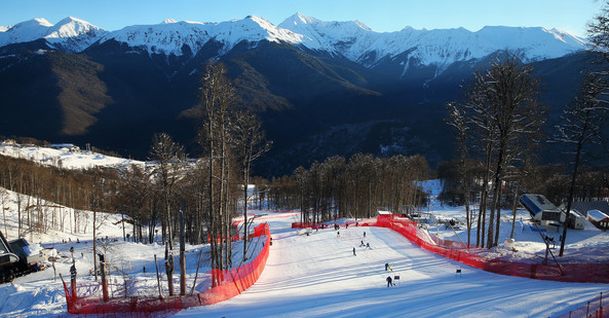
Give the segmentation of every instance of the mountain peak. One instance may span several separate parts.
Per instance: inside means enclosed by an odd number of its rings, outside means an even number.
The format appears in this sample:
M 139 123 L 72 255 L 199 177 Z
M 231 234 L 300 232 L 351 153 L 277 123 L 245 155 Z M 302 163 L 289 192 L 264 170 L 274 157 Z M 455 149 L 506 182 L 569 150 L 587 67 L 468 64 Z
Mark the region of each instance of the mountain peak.
M 102 29 L 84 20 L 70 16 L 69 16 L 56 23 L 56 24 L 50 27 L 50 32 L 49 36 L 54 37 L 71 37 L 80 35 L 80 34 L 89 32 L 92 30 L 100 30 Z M 55 34 L 56 31 L 59 34 Z
M 18 23 L 11 28 L 12 29 L 44 29 L 52 26 L 53 24 L 51 23 L 47 20 L 43 18 L 35 18 L 30 20 L 29 20 Z
M 188 47 L 192 53 L 196 52 L 212 39 L 223 44 L 219 54 L 226 52 L 242 41 L 254 43 L 264 40 L 274 42 L 299 43 L 299 36 L 288 30 L 279 28 L 263 18 L 256 16 L 248 16 L 240 20 L 235 20 L 217 23 L 188 22 L 184 21 L 149 25 L 141 25 L 129 26 L 117 31 L 112 32 L 101 38 L 100 43 L 113 40 L 146 50 L 150 54 L 182 55 L 184 46 Z
M 362 22 L 358 20 L 355 20 L 351 22 L 353 23 L 362 29 L 366 30 L 367 31 L 372 31 L 372 29 L 367 26 L 367 25 Z
M 70 16 L 53 25 L 47 20 L 43 18 L 37 18 L 17 24 L 6 31 L 0 33 L 0 46 L 16 43 L 21 43 L 33 41 L 39 39 L 44 39 L 54 47 L 60 47 L 69 51 L 78 52 L 83 50 L 97 40 L 97 39 L 106 32 L 84 20 Z
M 164 19 L 161 23 L 164 24 L 170 24 L 177 23 L 177 20 L 176 20 L 172 18 L 168 18 Z
M 50 22 L 43 18 L 37 18 L 22 22 L 15 25 L 9 29 L 4 32 L 0 33 L 0 46 L 16 43 L 25 42 L 29 42 L 43 37 L 47 34 L 49 29 L 52 25 Z
M 319 22 L 321 21 L 317 19 L 312 17 L 307 16 L 299 12 L 296 12 L 296 13 L 289 17 L 280 24 L 280 26 L 288 26 L 293 25 L 291 26 L 302 24 L 314 24 Z
M 84 24 L 91 24 L 89 22 L 79 18 L 71 16 L 69 16 L 65 18 L 56 23 L 55 25 L 61 25 L 73 23 Z
M 52 22 L 51 24 L 47 19 L 38 17 L 18 24 L 17 25 L 21 24 L 36 25 L 48 27 L 52 26 Z

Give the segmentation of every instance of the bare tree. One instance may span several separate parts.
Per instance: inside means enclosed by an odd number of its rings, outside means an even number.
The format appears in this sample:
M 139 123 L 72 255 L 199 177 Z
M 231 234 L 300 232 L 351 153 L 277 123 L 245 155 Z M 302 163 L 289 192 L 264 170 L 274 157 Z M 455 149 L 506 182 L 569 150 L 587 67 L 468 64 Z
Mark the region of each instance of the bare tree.
M 170 249 L 173 249 L 173 236 L 172 225 L 174 221 L 172 217 L 172 197 L 175 184 L 177 177 L 176 173 L 180 168 L 183 158 L 185 157 L 183 148 L 178 144 L 166 133 L 162 133 L 154 135 L 152 146 L 150 152 L 150 156 L 156 163 L 155 173 L 157 184 L 160 188 L 160 192 L 162 193 L 164 209 L 163 228 L 166 228 L 166 238 Z
M 270 149 L 271 143 L 266 141 L 263 129 L 261 124 L 257 117 L 253 114 L 248 112 L 237 112 L 234 116 L 232 127 L 233 144 L 235 149 L 235 154 L 241 170 L 243 193 L 243 216 L 244 220 L 243 227 L 243 260 L 247 260 L 248 220 L 247 212 L 248 208 L 248 188 L 250 180 L 251 168 L 253 162 L 259 158 Z
M 472 222 L 471 222 L 470 199 L 470 182 L 468 172 L 467 162 L 469 155 L 468 146 L 468 140 L 469 128 L 465 114 L 463 110 L 453 103 L 449 103 L 448 106 L 449 117 L 447 121 L 448 124 L 453 127 L 456 133 L 456 137 L 459 160 L 458 168 L 459 174 L 459 183 L 462 187 L 464 195 L 463 199 L 465 204 L 466 214 L 467 243 L 468 249 L 470 245 L 471 228 Z
M 598 141 L 600 134 L 600 128 L 606 115 L 609 110 L 609 106 L 603 103 L 599 98 L 606 86 L 604 82 L 600 77 L 593 75 L 588 75 L 582 86 L 579 96 L 565 109 L 561 118 L 561 123 L 556 126 L 557 135 L 554 140 L 574 147 L 574 159 L 566 208 L 566 216 L 562 234 L 559 256 L 563 256 L 565 243 L 567 234 L 567 224 L 574 195 L 574 191 L 584 145 Z
M 226 77 L 224 66 L 220 64 L 209 64 L 202 78 L 202 98 L 201 103 L 205 117 L 200 136 L 200 143 L 207 151 L 208 177 L 208 227 L 211 240 L 211 247 L 212 269 L 224 269 L 230 253 L 228 251 L 230 244 L 230 213 L 227 208 L 229 187 L 228 180 L 229 150 L 227 146 L 229 139 L 228 110 L 234 103 L 234 92 L 232 86 Z M 212 287 L 220 284 L 222 277 L 213 276 L 212 281 Z M 219 167 L 215 167 L 218 160 Z
M 540 106 L 537 102 L 537 82 L 531 77 L 532 68 L 522 65 L 514 58 L 509 58 L 506 62 L 493 64 L 490 70 L 483 74 L 476 74 L 472 96 L 476 96 L 472 107 L 475 113 L 480 114 L 481 120 L 474 121 L 480 126 L 495 140 L 493 165 L 489 167 L 493 172 L 489 221 L 486 245 L 490 248 L 497 245 L 500 231 L 500 201 L 502 185 L 505 178 L 506 166 L 509 162 L 511 150 L 519 136 L 536 131 L 542 122 L 529 115 L 539 112 Z M 492 152 L 487 148 L 487 160 Z
M 602 53 L 605 59 L 609 60 L 609 1 L 605 0 L 604 2 L 604 6 L 601 11 L 588 26 L 588 31 L 587 29 L 589 43 L 591 44 L 593 50 Z

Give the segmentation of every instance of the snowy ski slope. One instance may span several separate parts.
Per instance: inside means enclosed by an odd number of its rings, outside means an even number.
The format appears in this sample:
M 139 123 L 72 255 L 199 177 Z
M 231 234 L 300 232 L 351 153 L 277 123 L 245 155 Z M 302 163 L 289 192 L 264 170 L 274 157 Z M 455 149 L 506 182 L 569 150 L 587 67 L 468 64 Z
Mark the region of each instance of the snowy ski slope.
M 194 308 L 177 314 L 186 317 L 286 317 L 548 317 L 576 307 L 599 293 L 608 289 L 608 285 L 550 282 L 498 275 L 466 267 L 419 249 L 397 233 L 385 228 L 341 228 L 340 237 L 331 229 L 313 232 L 311 236 L 299 236 L 295 230 L 289 229 L 290 223 L 295 219 L 277 217 L 270 221 L 273 236 L 273 244 L 266 268 L 257 283 L 244 293 L 230 300 L 213 306 Z M 387 288 L 385 279 L 388 274 L 401 276 L 396 287 Z M 372 250 L 359 247 L 361 239 L 370 243 Z M 390 263 L 393 270 L 390 274 L 384 271 L 384 262 Z M 457 268 L 463 268 L 462 276 L 455 273 Z M 352 247 L 356 247 L 357 256 L 352 255 Z M 363 238 L 364 230 L 368 235 Z

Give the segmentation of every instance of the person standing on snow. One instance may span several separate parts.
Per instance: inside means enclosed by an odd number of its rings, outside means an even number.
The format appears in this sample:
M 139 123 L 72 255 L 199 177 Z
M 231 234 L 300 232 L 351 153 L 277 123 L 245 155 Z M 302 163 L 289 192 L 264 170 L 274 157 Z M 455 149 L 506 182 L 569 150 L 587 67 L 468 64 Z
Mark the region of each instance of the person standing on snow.
M 366 236 L 366 232 L 364 230 L 363 235 L 364 239 Z
M 354 246 L 352 250 L 354 256 L 356 256 L 356 250 Z
M 390 267 L 389 263 L 385 263 L 385 271 L 392 271 L 391 267 Z
M 340 237 L 340 231 L 337 231 L 337 237 Z
M 393 284 L 393 280 L 391 276 L 387 276 L 386 280 L 387 282 L 387 287 L 393 286 L 396 284 Z
M 365 244 L 362 239 L 361 242 L 360 247 L 365 247 Z

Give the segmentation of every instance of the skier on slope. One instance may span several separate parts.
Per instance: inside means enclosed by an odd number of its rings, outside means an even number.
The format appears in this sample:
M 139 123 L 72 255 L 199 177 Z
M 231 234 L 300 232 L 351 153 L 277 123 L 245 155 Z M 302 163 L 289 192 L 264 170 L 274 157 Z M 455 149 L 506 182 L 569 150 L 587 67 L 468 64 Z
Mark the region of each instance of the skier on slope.
M 386 280 L 387 282 L 387 287 L 394 286 L 395 286 L 395 283 L 394 285 L 393 280 L 391 276 L 387 276 Z
M 362 239 L 361 242 L 360 247 L 365 247 L 365 244 Z
M 337 237 L 340 237 L 340 231 L 337 231 Z
M 353 252 L 353 256 L 356 256 L 356 251 L 355 247 L 353 247 L 352 252 Z
M 392 269 L 389 264 L 390 263 L 385 263 L 385 271 L 392 271 Z
M 366 232 L 364 230 L 363 235 L 364 239 L 366 236 Z
M 366 248 L 371 249 L 369 241 L 367 244 L 366 242 Z

